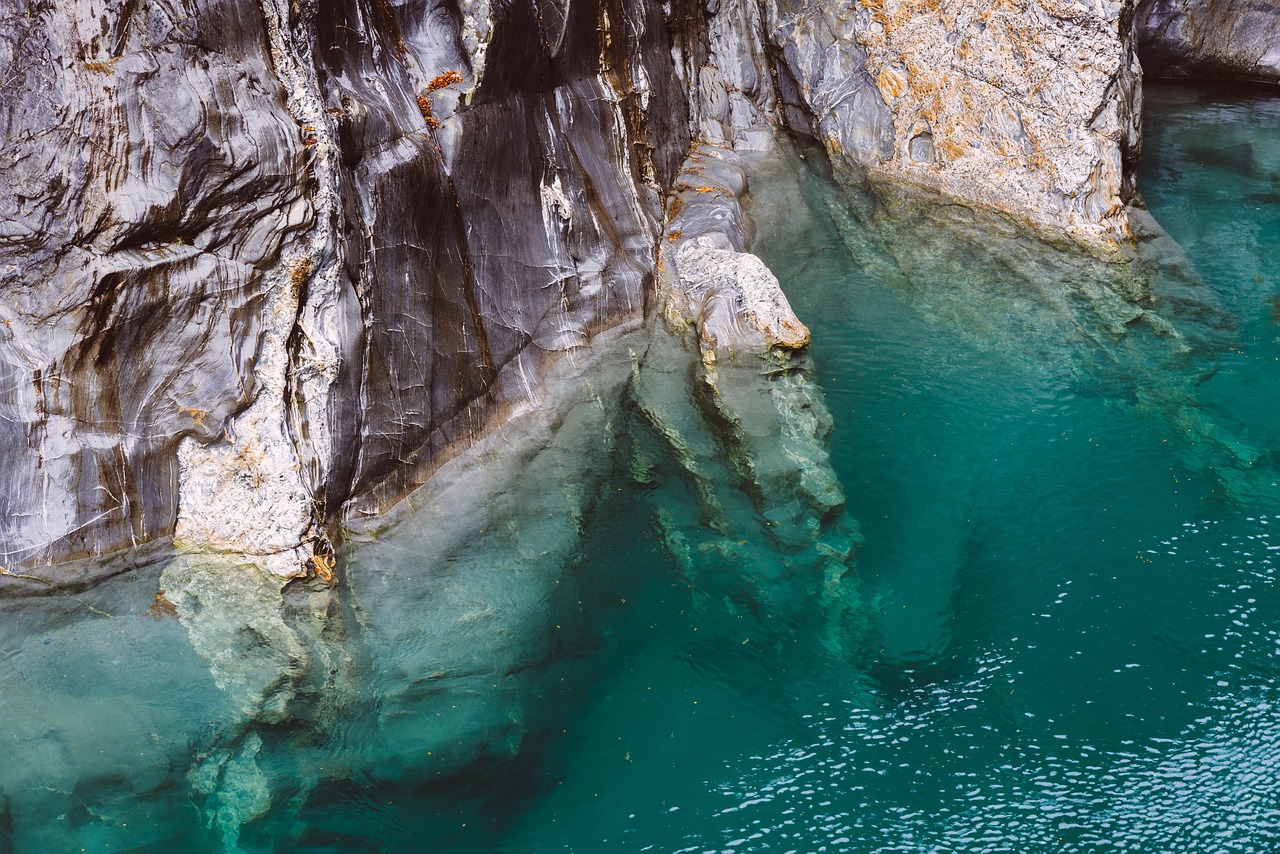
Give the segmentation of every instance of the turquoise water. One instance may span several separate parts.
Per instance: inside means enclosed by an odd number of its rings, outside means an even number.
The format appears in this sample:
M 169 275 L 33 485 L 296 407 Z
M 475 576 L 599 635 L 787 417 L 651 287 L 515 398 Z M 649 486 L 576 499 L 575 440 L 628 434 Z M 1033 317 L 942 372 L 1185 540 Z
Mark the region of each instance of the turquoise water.
M 353 535 L 337 590 L 216 590 L 198 572 L 158 557 L 91 591 L 0 604 L 0 851 L 92 850 L 553 852 L 940 851 L 1263 851 L 1280 849 L 1280 491 L 1274 487 L 1280 414 L 1280 98 L 1151 87 L 1141 187 L 1150 210 L 1188 256 L 1151 249 L 1161 272 L 1142 313 L 1104 288 L 1125 278 L 1107 265 L 1046 250 L 990 224 L 836 183 L 794 154 L 753 165 L 755 244 L 814 333 L 810 361 L 740 376 L 738 397 L 699 392 L 675 352 L 625 336 L 551 429 L 552 439 L 514 448 L 480 489 L 465 478 L 391 528 Z M 818 480 L 833 471 L 847 499 L 845 514 L 808 511 L 804 495 L 769 481 L 790 466 Z M 796 427 L 772 408 L 775 400 L 801 401 L 814 418 Z M 805 437 L 822 434 L 829 413 L 830 465 Z M 152 606 L 158 586 L 176 603 L 181 621 Z M 780 451 L 750 426 L 791 437 Z
M 1212 338 L 1215 348 L 1170 365 L 1140 352 L 1120 359 L 1077 328 L 1085 311 L 1002 291 L 1001 281 L 920 281 L 905 262 L 889 283 L 854 264 L 832 220 L 833 189 L 816 177 L 783 169 L 755 180 L 757 250 L 779 275 L 799 316 L 812 326 L 817 377 L 834 420 L 832 458 L 865 538 L 857 562 L 874 623 L 875 648 L 857 662 L 816 661 L 775 671 L 753 653 L 691 645 L 692 629 L 657 588 L 613 666 L 558 743 L 553 788 L 524 805 L 496 846 L 504 851 L 844 851 L 1211 850 L 1268 850 L 1280 845 L 1280 713 L 1276 685 L 1280 498 L 1244 504 L 1228 495 L 1214 466 L 1232 468 L 1139 397 L 1158 369 L 1189 379 L 1208 415 L 1258 448 L 1280 448 L 1280 337 L 1273 300 L 1280 291 L 1280 207 L 1264 199 L 1280 187 L 1280 101 L 1221 101 L 1189 91 L 1151 91 L 1143 189 L 1152 212 L 1187 250 L 1217 305 L 1239 325 Z

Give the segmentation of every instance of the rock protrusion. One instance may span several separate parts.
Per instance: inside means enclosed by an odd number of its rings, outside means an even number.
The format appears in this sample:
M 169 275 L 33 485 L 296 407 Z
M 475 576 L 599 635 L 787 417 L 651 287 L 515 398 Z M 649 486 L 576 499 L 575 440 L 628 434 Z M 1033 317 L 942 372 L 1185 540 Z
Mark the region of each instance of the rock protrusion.
M 774 53 L 786 67 L 784 94 L 793 107 L 786 116 L 808 115 L 807 131 L 822 142 L 834 159 L 902 181 L 926 187 L 962 202 L 1011 214 L 1038 230 L 1064 233 L 1075 240 L 1106 245 L 1131 240 L 1124 206 L 1133 192 L 1141 120 L 1140 75 L 1129 17 L 1120 3 L 1085 5 L 1054 0 L 1025 0 L 1004 4 L 973 4 L 959 0 L 863 0 L 845 5 L 796 0 L 767 0 L 766 7 Z
M 759 258 L 745 251 L 746 228 L 741 201 L 747 179 L 733 151 L 703 143 L 694 149 L 673 186 L 670 215 L 660 249 L 658 288 L 662 314 L 673 328 L 695 327 L 703 360 L 714 362 L 718 354 L 761 355 L 774 348 L 796 351 L 809 343 L 809 330 L 794 314 L 776 277 Z

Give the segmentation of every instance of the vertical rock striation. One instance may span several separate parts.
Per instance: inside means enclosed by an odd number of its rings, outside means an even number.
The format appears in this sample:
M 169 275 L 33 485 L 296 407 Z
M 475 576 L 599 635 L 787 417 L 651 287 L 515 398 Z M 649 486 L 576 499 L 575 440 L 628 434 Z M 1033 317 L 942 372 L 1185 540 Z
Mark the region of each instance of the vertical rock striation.
M 0 527 L 0 565 L 51 564 L 175 534 L 187 548 L 244 552 L 278 575 L 296 574 L 336 519 L 386 509 L 494 418 L 537 400 L 548 361 L 641 311 L 653 273 L 660 198 L 685 153 L 687 113 L 662 14 L 648 1 L 546 5 L 231 2 L 74 4 L 66 8 L 36 1 L 3 12 L 4 231 L 0 235 L 0 273 L 4 278 L 0 455 L 8 462 Z
M 1112 245 L 1126 239 L 1141 100 L 1129 5 L 1020 0 L 984 7 L 953 0 L 860 0 L 843 6 L 814 0 L 551 0 L 503 5 L 482 0 L 342 0 L 326 4 L 277 0 L 16 1 L 0 13 L 0 166 L 0 373 L 0 458 L 6 462 L 0 510 L 0 564 L 13 573 L 172 536 L 189 550 L 237 553 L 281 577 L 315 570 L 336 525 L 386 510 L 476 437 L 545 397 L 544 372 L 604 330 L 639 319 L 658 282 L 659 254 L 695 278 L 774 286 L 766 269 L 736 246 L 661 239 L 700 185 L 674 186 L 720 153 L 768 149 L 782 127 L 820 139 L 836 160 L 891 182 L 915 184 L 1076 240 Z M 741 295 L 720 300 L 722 330 L 740 323 Z
M 255 369 L 265 327 L 273 321 L 270 278 L 286 240 L 312 221 L 302 135 L 285 109 L 280 85 L 272 73 L 261 14 L 252 3 L 218 0 L 195 7 L 153 3 L 67 4 L 21 0 L 0 10 L 0 129 L 6 144 L 0 150 L 0 291 L 0 420 L 0 459 L 5 460 L 0 515 L 0 564 L 62 561 L 168 535 L 174 529 L 178 500 L 177 444 L 185 437 L 211 443 L 223 436 L 229 418 L 252 400 L 261 385 Z

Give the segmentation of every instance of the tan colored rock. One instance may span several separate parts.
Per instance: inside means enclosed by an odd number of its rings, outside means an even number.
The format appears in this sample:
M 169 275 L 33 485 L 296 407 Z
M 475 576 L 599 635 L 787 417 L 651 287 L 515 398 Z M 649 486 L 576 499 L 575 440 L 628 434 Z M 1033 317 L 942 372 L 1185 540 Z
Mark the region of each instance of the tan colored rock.
M 1108 244 L 1130 239 L 1125 204 L 1132 194 L 1132 168 L 1140 130 L 1140 73 L 1122 4 L 1105 0 L 1086 3 L 1067 0 L 1008 0 L 977 4 L 964 0 L 859 0 L 849 7 L 831 7 L 801 0 L 768 0 L 771 29 L 813 119 L 813 130 L 832 154 L 889 176 L 938 190 L 961 201 L 1007 213 L 1034 226 L 1087 242 Z M 863 106 L 851 113 L 851 101 Z

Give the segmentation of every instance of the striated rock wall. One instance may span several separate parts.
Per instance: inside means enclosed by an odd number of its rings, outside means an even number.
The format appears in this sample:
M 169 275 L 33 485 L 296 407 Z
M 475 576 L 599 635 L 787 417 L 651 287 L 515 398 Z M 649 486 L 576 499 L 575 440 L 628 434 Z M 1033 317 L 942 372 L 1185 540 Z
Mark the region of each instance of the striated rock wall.
M 61 560 L 170 534 L 177 513 L 177 443 L 187 435 L 206 443 L 221 437 L 231 415 L 252 401 L 260 382 L 254 369 L 273 300 L 268 272 L 277 266 L 285 241 L 313 221 L 304 145 L 271 67 L 261 14 L 244 2 L 214 0 L 197 10 L 161 4 L 67 4 L 22 0 L 0 9 L 0 172 L 0 324 L 0 458 L 5 462 L 0 501 L 0 564 Z
M 1270 0 L 1140 0 L 1136 19 L 1139 50 L 1145 72 L 1156 77 L 1222 79 L 1280 83 L 1280 5 Z
M 541 374 L 551 357 L 581 346 L 600 330 L 639 316 L 653 273 L 661 194 L 682 161 L 688 141 L 684 85 L 677 79 L 665 20 L 648 0 L 511 6 L 417 2 L 305 4 L 229 0 L 55 4 L 34 0 L 0 12 L 3 148 L 0 351 L 1 458 L 6 462 L 0 525 L 0 566 L 45 565 L 175 534 L 187 548 L 240 550 L 280 574 L 297 573 L 335 519 L 385 509 L 494 418 L 539 399 Z
M 485 430 L 544 399 L 544 372 L 602 331 L 639 318 L 655 294 L 662 263 L 708 285 L 706 352 L 782 311 L 772 276 L 734 240 L 696 234 L 698 217 L 726 213 L 700 196 L 697 168 L 713 168 L 723 195 L 735 197 L 732 152 L 769 149 L 781 127 L 818 138 L 840 162 L 1084 242 L 1125 241 L 1141 104 L 1128 5 L 1019 0 L 984 6 L 952 0 L 711 0 L 554 0 L 501 4 L 480 0 L 184 0 L 19 0 L 0 11 L 0 373 L 0 471 L 0 567 L 30 569 L 173 536 L 188 549 L 239 552 L 283 577 L 323 566 L 336 525 L 384 511 Z M 783 324 L 773 337 L 794 344 L 804 336 Z

